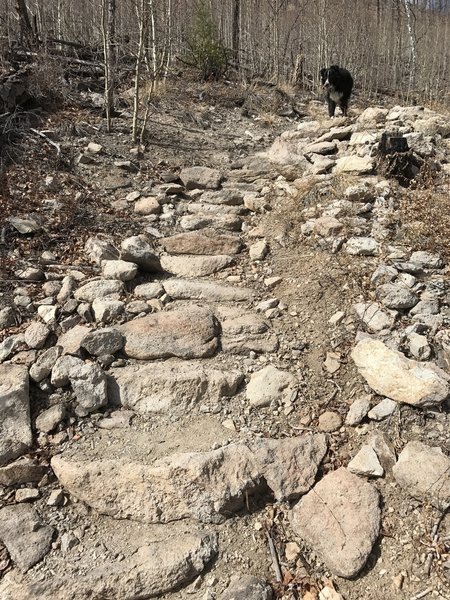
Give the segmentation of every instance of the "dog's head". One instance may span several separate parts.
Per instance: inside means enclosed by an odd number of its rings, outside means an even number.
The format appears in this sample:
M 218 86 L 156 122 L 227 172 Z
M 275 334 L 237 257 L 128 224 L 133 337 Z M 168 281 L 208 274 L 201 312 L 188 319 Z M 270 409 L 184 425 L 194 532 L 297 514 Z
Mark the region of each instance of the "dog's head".
M 322 68 L 320 71 L 320 77 L 322 85 L 322 86 L 326 87 L 327 85 L 328 77 L 328 73 L 329 69 L 325 68 Z
M 333 65 L 328 68 L 324 68 L 320 70 L 320 76 L 323 87 L 328 88 L 336 83 L 336 79 L 339 74 L 340 69 L 338 65 Z

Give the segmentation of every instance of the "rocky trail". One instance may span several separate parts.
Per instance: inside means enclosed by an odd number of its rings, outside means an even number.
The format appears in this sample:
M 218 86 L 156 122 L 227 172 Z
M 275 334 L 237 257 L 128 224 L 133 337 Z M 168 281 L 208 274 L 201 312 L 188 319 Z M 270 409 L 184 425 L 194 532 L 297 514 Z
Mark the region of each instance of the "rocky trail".
M 81 242 L 74 235 L 58 253 L 57 247 L 24 258 L 14 245 L 15 279 L 0 298 L 0 542 L 0 600 L 57 600 L 165 598 L 211 600 L 437 598 L 450 598 L 450 272 L 444 256 L 414 243 L 402 221 L 404 198 L 418 192 L 398 185 L 377 153 L 381 133 L 389 130 L 407 138 L 414 177 L 424 163 L 434 172 L 432 195 L 449 193 L 450 125 L 447 117 L 422 107 L 356 109 L 351 118 L 327 120 L 309 115 L 272 141 L 255 121 L 254 131 L 238 132 L 245 125 L 228 116 L 238 138 L 224 140 L 242 155 L 204 145 L 195 155 L 187 148 L 175 167 L 156 155 L 159 177 L 145 178 L 139 148 L 126 161 L 105 133 L 78 139 L 77 176 L 92 180 L 103 195 L 104 224 Z M 8 222 L 13 239 L 36 237 L 54 213 L 9 214 Z M 84 232 L 95 218 L 85 204 Z M 45 182 L 51 199 L 54 180 Z

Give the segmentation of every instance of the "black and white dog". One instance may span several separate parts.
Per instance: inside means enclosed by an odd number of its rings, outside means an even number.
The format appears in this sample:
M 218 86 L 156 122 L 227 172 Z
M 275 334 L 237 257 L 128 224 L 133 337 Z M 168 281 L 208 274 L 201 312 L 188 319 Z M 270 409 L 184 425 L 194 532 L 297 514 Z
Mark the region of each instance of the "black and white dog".
M 343 115 L 347 116 L 348 103 L 353 87 L 353 79 L 349 71 L 336 65 L 332 65 L 331 67 L 321 69 L 320 76 L 322 84 L 326 92 L 326 96 L 328 104 L 329 117 L 334 117 L 335 111 L 337 105 L 341 108 Z

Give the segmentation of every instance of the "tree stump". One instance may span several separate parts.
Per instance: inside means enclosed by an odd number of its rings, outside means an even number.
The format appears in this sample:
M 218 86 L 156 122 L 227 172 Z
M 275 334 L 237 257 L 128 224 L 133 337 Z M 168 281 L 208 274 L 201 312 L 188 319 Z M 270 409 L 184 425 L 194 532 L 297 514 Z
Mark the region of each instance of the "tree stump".
M 383 131 L 379 145 L 379 151 L 382 155 L 386 155 L 390 154 L 407 152 L 409 149 L 407 139 L 402 136 L 395 133 L 394 134 Z

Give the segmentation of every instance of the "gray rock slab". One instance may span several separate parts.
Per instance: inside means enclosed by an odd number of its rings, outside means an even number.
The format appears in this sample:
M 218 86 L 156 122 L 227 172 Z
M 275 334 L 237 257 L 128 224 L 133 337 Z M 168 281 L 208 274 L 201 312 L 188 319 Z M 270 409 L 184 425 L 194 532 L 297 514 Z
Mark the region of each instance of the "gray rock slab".
M 143 235 L 126 238 L 121 245 L 121 259 L 125 261 L 132 262 L 138 265 L 143 270 L 149 272 L 157 272 L 161 271 L 160 261 L 153 247 L 147 238 Z
M 334 154 L 337 150 L 337 146 L 336 142 L 332 141 L 326 141 L 324 142 L 319 142 L 306 145 L 302 151 L 306 154 L 314 153 L 316 154 L 323 155 Z
M 249 255 L 251 260 L 263 260 L 269 252 L 269 246 L 266 240 L 262 239 L 254 243 L 249 246 Z
M 391 442 L 386 434 L 376 429 L 370 433 L 366 443 L 373 448 L 381 465 L 386 473 L 391 473 L 392 469 L 396 462 L 396 455 L 394 446 Z
M 354 130 L 354 126 L 342 126 L 340 127 L 334 127 L 316 139 L 316 143 L 338 140 L 342 141 L 349 140 Z
M 229 266 L 233 261 L 233 257 L 222 255 L 214 255 L 210 256 L 202 255 L 181 255 L 177 256 L 167 255 L 161 255 L 161 267 L 167 272 L 180 277 L 202 277 L 219 271 Z
M 352 237 L 347 240 L 345 247 L 345 251 L 351 255 L 364 256 L 372 256 L 378 253 L 379 244 L 374 238 L 368 237 Z
M 383 477 L 384 471 L 379 461 L 376 453 L 372 446 L 366 444 L 362 446 L 359 451 L 349 463 L 347 468 L 351 472 L 358 475 L 362 475 L 370 477 Z
M 202 401 L 216 403 L 223 397 L 230 397 L 234 395 L 243 379 L 243 374 L 236 370 L 229 371 L 208 367 L 197 361 L 186 363 L 175 360 L 169 360 L 150 365 L 132 365 L 110 371 L 111 377 L 109 381 L 109 395 L 111 402 L 118 403 L 141 414 L 158 413 L 184 413 Z
M 50 333 L 50 329 L 44 324 L 36 321 L 29 325 L 25 332 L 24 336 L 25 342 L 29 348 L 37 349 L 41 349 L 44 345 L 47 338 Z
M 0 485 L 7 486 L 19 485 L 25 483 L 34 483 L 39 482 L 47 471 L 47 466 L 38 464 L 27 457 L 23 457 L 7 465 L 0 468 Z
M 335 159 L 327 156 L 317 155 L 312 155 L 313 164 L 309 166 L 305 173 L 305 177 L 307 174 L 318 175 L 328 173 L 332 168 L 335 164 Z
M 388 283 L 392 283 L 396 278 L 398 274 L 398 270 L 392 266 L 381 264 L 377 268 L 373 273 L 370 280 L 372 285 L 375 286 L 382 285 Z
M 62 404 L 57 404 L 40 413 L 36 419 L 36 429 L 41 432 L 48 433 L 52 431 L 65 417 L 66 413 L 66 407 Z
M 393 327 L 395 320 L 395 313 L 390 313 L 380 307 L 377 303 L 372 302 L 362 303 L 357 303 L 352 307 L 359 318 L 362 321 L 369 331 L 378 332 L 386 329 L 390 329 Z
M 123 348 L 125 341 L 124 337 L 117 329 L 111 328 L 102 328 L 89 332 L 83 339 L 81 343 L 81 347 L 87 350 L 92 356 L 99 356 L 107 354 L 114 354 Z
M 259 315 L 251 313 L 242 313 L 231 310 L 226 311 L 218 307 L 217 313 L 221 323 L 222 331 L 221 343 L 223 351 L 238 354 L 247 354 L 250 352 L 275 352 L 278 348 L 278 337 L 270 331 L 268 323 Z
M 354 400 L 350 407 L 345 420 L 345 424 L 352 426 L 359 424 L 366 416 L 370 409 L 371 399 L 371 395 L 366 395 L 358 398 Z
M 242 243 L 239 237 L 232 235 L 218 234 L 213 230 L 203 230 L 178 234 L 162 239 L 161 242 L 165 250 L 170 254 L 212 255 L 234 255 L 239 253 L 242 247 Z
M 72 294 L 77 287 L 77 283 L 75 279 L 71 276 L 67 276 L 63 278 L 61 288 L 57 295 L 57 301 L 59 304 L 63 304 L 69 300 Z
M 151 314 L 139 319 L 135 319 L 118 328 L 125 338 L 124 352 L 131 358 L 144 359 L 168 358 L 173 356 L 186 359 L 209 357 L 216 351 L 218 344 L 218 325 L 213 315 L 208 311 L 198 307 L 190 307 L 189 310 L 176 310 Z
M 371 145 L 375 144 L 378 140 L 379 136 L 377 133 L 362 131 L 364 132 L 357 132 L 353 133 L 349 141 L 349 146 L 364 146 Z
M 372 125 L 384 122 L 389 111 L 390 110 L 377 107 L 369 107 L 363 111 L 358 118 L 357 122 L 365 126 Z
M 236 216 L 245 215 L 248 210 L 245 204 L 242 206 L 235 206 L 211 204 L 204 202 L 191 202 L 184 207 L 185 212 L 195 215 L 201 215 L 210 214 L 215 216 L 213 217 Z
M 69 372 L 69 379 L 78 404 L 79 413 L 85 415 L 107 404 L 108 399 L 107 394 L 107 382 L 105 374 L 97 364 L 91 363 L 84 363 L 80 365 L 78 364 L 72 367 Z
M 271 365 L 269 365 L 251 375 L 250 380 L 246 389 L 246 396 L 252 406 L 259 407 L 267 406 L 273 401 L 277 401 L 283 403 L 291 399 L 293 394 L 297 391 L 298 382 L 296 377 L 290 373 L 279 369 Z
M 410 311 L 410 315 L 420 314 L 431 315 L 435 315 L 439 314 L 439 299 L 432 299 L 434 300 L 421 299 Z
M 17 335 L 13 335 L 6 338 L 0 343 L 0 363 L 8 359 L 20 349 L 24 341 L 24 337 L 19 334 Z
M 425 251 L 417 251 L 412 253 L 410 260 L 411 262 L 419 264 L 422 268 L 433 269 L 441 269 L 444 265 L 442 258 L 439 255 L 430 253 Z
M 219 318 L 221 322 L 222 334 L 224 336 L 238 336 L 243 334 L 250 335 L 256 335 L 263 334 L 269 330 L 269 324 L 260 315 L 252 313 L 234 314 L 232 310 L 227 313 L 223 308 L 221 311 L 219 306 L 218 308 Z
M 429 359 L 431 355 L 431 348 L 429 344 L 426 336 L 419 334 L 415 332 L 412 332 L 407 335 L 407 341 L 409 350 L 412 357 L 419 360 L 423 361 Z
M 416 305 L 420 298 L 413 292 L 411 290 L 400 284 L 388 283 L 378 287 L 376 291 L 377 298 L 388 308 L 398 310 L 409 309 Z
M 84 363 L 81 358 L 70 355 L 64 355 L 57 359 L 52 369 L 50 381 L 54 387 L 63 387 L 70 384 L 69 376 L 70 370 L 75 367 L 81 367 Z
M 217 189 L 219 186 L 222 179 L 222 175 L 218 170 L 200 166 L 195 166 L 182 169 L 179 176 L 187 190 L 196 189 Z
M 179 221 L 180 226 L 184 231 L 190 231 L 199 230 L 205 228 L 213 228 L 218 230 L 235 231 L 240 231 L 242 226 L 242 220 L 239 216 L 231 215 L 223 215 L 219 216 L 206 213 L 206 214 L 184 215 Z
M 431 362 L 426 364 L 408 359 L 402 353 L 389 349 L 381 340 L 363 339 L 354 348 L 351 355 L 360 373 L 375 392 L 398 402 L 419 406 L 431 406 L 439 404 L 448 398 L 450 394 L 449 376 Z
M 89 282 L 80 287 L 74 292 L 74 296 L 77 300 L 91 303 L 96 299 L 104 298 L 112 294 L 120 294 L 123 290 L 123 282 L 113 279 L 108 280 L 104 279 Z
M 135 295 L 139 298 L 143 298 L 147 300 L 158 298 L 163 295 L 164 291 L 163 286 L 158 282 L 148 282 L 136 286 L 133 291 Z
M 204 192 L 201 196 L 202 202 L 206 202 L 212 204 L 224 204 L 234 206 L 238 206 L 244 203 L 243 193 L 240 189 L 226 188 L 227 189 L 215 190 L 208 190 Z
M 239 302 L 251 299 L 255 293 L 252 289 L 206 281 L 198 281 L 172 278 L 167 280 L 163 283 L 166 293 L 174 299 L 184 299 L 205 300 L 213 302 Z
M 38 305 L 37 312 L 40 318 L 47 324 L 52 325 L 56 323 L 58 310 L 58 306 L 44 305 Z
M 303 149 L 306 145 L 304 132 L 296 131 L 285 131 L 275 139 L 272 145 L 263 156 L 273 163 L 284 165 L 296 165 L 299 171 L 308 165 L 304 155 Z
M 313 484 L 319 465 L 326 453 L 326 441 L 323 433 L 279 440 L 265 439 L 236 443 L 208 452 L 195 452 L 174 454 L 160 459 L 151 464 L 113 460 L 79 461 L 59 455 L 52 459 L 52 467 L 60 483 L 73 495 L 101 513 L 117 518 L 126 518 L 147 523 L 160 523 L 187 518 L 193 518 L 203 522 L 221 523 L 244 505 L 246 497 L 264 483 L 271 489 L 277 500 L 292 500 L 307 492 Z
M 313 228 L 313 232 L 324 237 L 337 236 L 343 229 L 344 225 L 337 219 L 331 216 L 323 216 L 315 220 Z
M 371 157 L 367 156 L 362 157 L 355 155 L 344 156 L 337 159 L 336 164 L 332 171 L 336 174 L 347 173 L 355 173 L 360 175 L 373 173 L 375 162 Z
M 0 308 L 0 330 L 4 329 L 8 327 L 14 326 L 16 323 L 13 309 L 9 306 L 5 306 L 7 307 Z
M 234 574 L 229 585 L 220 597 L 220 600 L 272 600 L 274 596 L 271 588 L 267 583 L 267 582 L 255 576 L 244 574 Z
M 29 387 L 28 369 L 24 366 L 16 365 L 0 365 L 0 465 L 4 465 L 18 457 L 28 450 L 32 443 L 32 436 L 30 418 Z
M 291 522 L 294 532 L 314 550 L 334 574 L 346 578 L 352 578 L 361 570 L 372 550 L 373 545 L 379 534 L 381 514 L 378 492 L 374 486 L 342 467 L 327 474 L 291 511 Z
M 106 260 L 102 262 L 102 274 L 105 279 L 116 279 L 124 282 L 133 280 L 135 278 L 138 271 L 138 267 L 136 263 L 131 262 L 122 260 Z
M 96 264 L 100 265 L 103 260 L 116 260 L 119 256 L 119 250 L 113 245 L 112 241 L 92 236 L 87 239 L 85 245 L 85 251 L 89 259 Z
M 431 447 L 417 441 L 408 443 L 400 454 L 397 462 L 393 469 L 393 473 L 396 481 L 411 496 L 425 502 L 429 502 L 439 509 L 444 510 L 450 505 L 450 460 L 439 447 Z
M 26 571 L 41 560 L 50 550 L 54 531 L 52 527 L 43 524 L 34 508 L 25 504 L 10 505 L 0 509 L 0 538 L 8 550 L 13 561 L 19 569 Z
M 40 382 L 41 381 L 50 375 L 52 369 L 56 361 L 61 355 L 63 350 L 61 346 L 57 345 L 50 348 L 42 353 L 31 367 L 29 373 L 31 379 L 36 382 Z
M 273 353 L 277 351 L 279 347 L 279 342 L 276 335 L 269 332 L 265 334 L 251 334 L 243 333 L 239 335 L 222 335 L 221 340 L 221 345 L 222 351 L 226 353 L 247 355 L 252 352 L 259 353 Z
M 70 329 L 65 333 L 59 336 L 57 344 L 62 348 L 62 352 L 64 355 L 67 354 L 74 355 L 79 354 L 82 342 L 85 337 L 91 332 L 91 328 L 87 326 L 83 325 L 77 325 Z
M 0 584 L 0 593 L 2 600 L 68 600 L 85 600 L 89 597 L 127 600 L 159 597 L 186 584 L 196 578 L 218 553 L 218 540 L 216 534 L 194 531 L 189 534 L 184 534 L 149 542 L 124 560 L 111 562 L 94 568 L 85 574 L 69 575 L 58 573 L 26 583 L 15 580 L 13 576 L 9 577 Z

